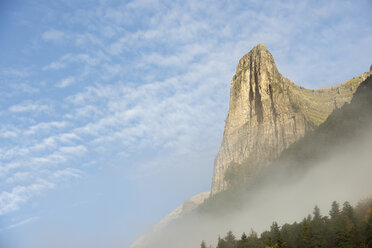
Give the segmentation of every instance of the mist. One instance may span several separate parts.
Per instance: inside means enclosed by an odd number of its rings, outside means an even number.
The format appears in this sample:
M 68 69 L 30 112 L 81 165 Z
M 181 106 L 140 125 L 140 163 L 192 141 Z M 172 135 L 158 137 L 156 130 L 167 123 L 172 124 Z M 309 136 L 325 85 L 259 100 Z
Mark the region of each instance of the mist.
M 300 173 L 293 173 L 283 164 L 279 165 L 275 164 L 275 168 L 268 170 L 257 185 L 247 191 L 239 191 L 239 203 L 226 202 L 226 206 L 222 205 L 218 206 L 220 211 L 207 214 L 197 210 L 187 214 L 182 219 L 175 221 L 166 227 L 143 236 L 131 246 L 132 248 L 147 247 L 177 247 L 182 248 L 199 247 L 202 240 L 215 247 L 219 236 L 223 238 L 230 229 L 238 239 L 242 233 L 250 233 L 251 229 L 255 231 L 260 235 L 263 231 L 270 229 L 271 224 L 275 221 L 280 225 L 287 223 L 299 222 L 314 210 L 315 204 L 319 207 L 323 216 L 327 215 L 333 201 L 341 203 L 349 201 L 353 206 L 359 201 L 372 196 L 372 181 L 370 177 L 372 173 L 372 158 L 370 153 L 372 149 L 372 138 L 371 125 L 355 132 L 354 137 L 343 144 L 327 148 L 327 156 L 310 165 Z M 303 166 L 299 164 L 295 166 Z

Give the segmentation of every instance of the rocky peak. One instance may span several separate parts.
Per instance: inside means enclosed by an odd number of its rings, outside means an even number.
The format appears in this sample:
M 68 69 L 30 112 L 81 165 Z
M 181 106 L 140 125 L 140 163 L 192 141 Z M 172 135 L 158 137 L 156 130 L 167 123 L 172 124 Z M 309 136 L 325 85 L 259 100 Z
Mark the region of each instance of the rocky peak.
M 271 81 L 279 75 L 275 62 L 270 52 L 266 48 L 265 44 L 259 44 L 253 48 L 250 52 L 242 57 L 239 62 L 236 71 L 236 73 L 232 80 L 230 100 L 230 108 L 229 115 L 236 120 L 228 123 L 229 125 L 236 126 L 240 126 L 247 121 L 247 118 L 240 118 L 242 113 L 240 111 L 246 112 L 249 111 L 249 120 L 253 117 L 257 117 L 257 122 L 262 123 L 263 119 L 263 108 L 262 97 L 268 96 L 262 90 L 268 90 L 269 95 L 273 90 L 271 85 L 269 85 Z M 239 118 L 234 118 L 235 113 L 239 115 Z M 250 108 L 240 108 L 245 106 Z M 261 96 L 263 92 L 265 96 Z M 249 102 L 242 102 L 246 100 Z
M 264 44 L 259 44 L 240 59 L 231 83 L 229 112 L 226 121 L 222 143 L 215 161 L 211 192 L 212 195 L 216 193 L 227 189 L 237 177 L 237 173 L 245 181 L 249 181 L 249 177 L 253 177 L 272 160 L 278 157 L 282 151 L 305 135 L 305 133 L 321 124 L 336 107 L 341 107 L 345 102 L 349 102 L 358 85 L 365 79 L 367 75 L 362 75 L 337 86 L 326 89 L 310 90 L 298 86 L 282 76 L 278 71 L 273 57 Z

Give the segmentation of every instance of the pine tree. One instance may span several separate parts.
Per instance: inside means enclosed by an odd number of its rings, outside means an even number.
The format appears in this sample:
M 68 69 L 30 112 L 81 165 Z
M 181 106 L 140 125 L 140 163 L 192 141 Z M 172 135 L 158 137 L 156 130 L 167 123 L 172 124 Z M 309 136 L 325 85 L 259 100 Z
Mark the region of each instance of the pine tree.
M 324 226 L 324 220 L 321 215 L 320 210 L 318 206 L 315 206 L 314 209 L 313 213 L 313 217 L 311 221 L 310 225 L 312 232 L 312 247 L 316 248 L 325 247 L 326 247 L 326 240 L 324 236 L 325 229 Z
M 201 248 L 207 248 L 205 241 L 203 240 L 201 243 Z
M 339 247 L 344 241 L 343 226 L 341 216 L 340 208 L 339 204 L 335 201 L 333 201 L 331 208 L 329 212 L 330 217 L 330 224 L 329 228 L 330 232 L 329 239 L 329 243 L 331 247 Z
M 218 243 L 216 248 L 227 248 L 225 240 L 220 238 L 220 235 L 218 238 Z
M 365 242 L 368 248 L 372 248 L 372 208 L 370 209 L 369 209 L 367 217 L 367 223 L 366 227 L 365 232 L 366 241 Z
M 312 240 L 310 227 L 308 219 L 304 219 L 302 223 L 302 246 L 305 248 L 311 248 L 311 242 Z
M 243 232 L 243 233 L 240 240 L 237 243 L 237 248 L 246 248 L 250 247 L 248 245 L 248 239 L 247 235 Z
M 235 237 L 232 232 L 233 231 L 229 231 L 225 237 L 224 239 L 226 243 L 226 248 L 235 248 L 236 246 L 236 241 Z
M 275 244 L 276 243 L 279 236 L 280 236 L 280 232 L 279 227 L 277 223 L 278 222 L 273 222 L 271 226 L 271 232 L 270 230 L 271 234 L 272 242 Z
M 256 248 L 260 246 L 260 242 L 257 234 L 252 228 L 250 234 L 250 236 L 249 234 L 247 245 L 248 243 L 247 248 Z
M 333 201 L 331 209 L 329 213 L 329 214 L 331 218 L 331 220 L 334 220 L 338 218 L 340 214 L 340 209 L 339 204 L 335 201 Z
M 280 228 L 277 223 L 278 222 L 273 222 L 272 226 L 271 227 L 271 235 L 272 241 L 276 247 L 281 248 L 285 247 L 284 246 L 284 242 L 281 236 L 280 229 Z
M 218 238 L 217 247 L 215 248 L 226 248 L 226 244 L 225 240 L 220 238 L 220 236 L 218 236 Z
M 349 247 L 358 247 L 361 245 L 362 241 L 357 229 L 357 219 L 354 212 L 354 208 L 350 205 L 350 203 L 346 201 L 343 205 L 342 214 L 343 224 L 345 232 L 345 236 L 347 237 L 347 242 L 345 245 Z
M 344 216 L 348 218 L 351 222 L 355 222 L 355 219 L 354 212 L 353 208 L 347 200 L 343 205 L 342 214 Z

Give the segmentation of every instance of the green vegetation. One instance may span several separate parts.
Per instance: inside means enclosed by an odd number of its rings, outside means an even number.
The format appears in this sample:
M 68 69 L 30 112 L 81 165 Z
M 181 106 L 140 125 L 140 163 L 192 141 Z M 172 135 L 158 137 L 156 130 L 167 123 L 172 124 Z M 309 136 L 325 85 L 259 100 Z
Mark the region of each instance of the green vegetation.
M 309 215 L 299 223 L 295 222 L 291 224 L 285 224 L 281 227 L 274 221 L 269 231 L 265 231 L 259 236 L 252 230 L 248 237 L 244 232 L 238 241 L 230 230 L 224 238 L 218 237 L 217 248 L 321 248 L 325 247 L 330 248 L 350 248 L 354 247 L 367 248 L 372 248 L 372 198 L 361 202 L 354 208 L 347 202 L 344 203 L 341 210 L 338 203 L 334 201 L 329 212 L 329 216 L 322 216 L 318 207 L 315 207 L 312 215 Z M 201 247 L 206 247 L 204 240 Z

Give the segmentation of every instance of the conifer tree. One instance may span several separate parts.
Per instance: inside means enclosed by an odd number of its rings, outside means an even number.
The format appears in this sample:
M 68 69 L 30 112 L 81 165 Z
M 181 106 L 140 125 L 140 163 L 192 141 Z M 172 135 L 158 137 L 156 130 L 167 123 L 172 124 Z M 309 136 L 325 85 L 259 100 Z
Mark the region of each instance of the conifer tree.
M 225 237 L 226 248 L 235 248 L 236 246 L 236 241 L 235 237 L 232 232 L 233 231 L 229 231 Z
M 326 245 L 326 240 L 324 236 L 325 229 L 324 226 L 324 220 L 321 215 L 320 210 L 318 206 L 315 206 L 314 209 L 313 213 L 313 217 L 311 221 L 310 225 L 312 232 L 312 247 L 316 248 L 325 247 Z
M 313 216 L 313 221 L 321 221 L 321 216 L 319 207 L 317 205 L 314 207 Z
M 220 238 L 221 237 L 218 237 L 218 241 L 217 246 L 216 248 L 227 248 L 226 245 L 226 244 L 225 240 Z
M 311 242 L 312 240 L 310 226 L 308 220 L 309 219 L 304 219 L 302 223 L 302 246 L 305 248 L 311 248 Z
M 331 220 L 334 220 L 338 218 L 340 214 L 340 209 L 339 204 L 335 201 L 333 201 L 330 212 L 329 213 L 329 214 L 331 218 Z
M 278 226 L 277 222 L 273 222 L 272 226 L 271 227 L 271 235 L 272 241 L 275 246 L 279 248 L 283 248 L 284 246 L 284 242 L 281 236 L 279 224 Z
M 365 231 L 366 242 L 365 242 L 368 248 L 372 248 L 372 208 L 370 208 L 368 212 L 367 219 L 367 223 Z
M 243 233 L 240 240 L 238 240 L 237 244 L 237 248 L 246 248 L 250 247 L 248 245 L 248 239 L 247 235 L 243 232 Z

